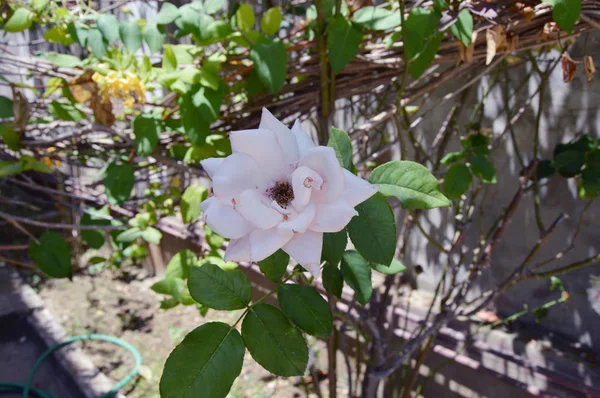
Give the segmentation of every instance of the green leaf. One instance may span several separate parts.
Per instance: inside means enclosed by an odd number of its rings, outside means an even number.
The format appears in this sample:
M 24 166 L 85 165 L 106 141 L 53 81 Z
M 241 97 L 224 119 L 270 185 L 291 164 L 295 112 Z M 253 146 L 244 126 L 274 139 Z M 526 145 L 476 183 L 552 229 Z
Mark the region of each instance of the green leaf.
M 57 118 L 63 120 L 69 121 L 73 121 L 77 122 L 85 118 L 86 116 L 83 112 L 73 105 L 69 103 L 64 103 L 54 100 L 48 106 L 49 112 Z
M 137 21 L 124 21 L 119 24 L 119 33 L 122 41 L 125 47 L 128 51 L 133 53 L 139 49 L 142 45 L 142 34 L 141 29 Z
M 335 266 L 328 262 L 323 267 L 322 275 L 323 285 L 328 293 L 337 297 L 341 298 L 343 287 L 343 277 L 341 271 Z
M 152 154 L 159 140 L 160 134 L 160 125 L 158 120 L 148 115 L 139 115 L 132 121 L 132 128 L 135 136 L 134 145 L 136 152 L 139 156 L 148 156 Z
M 50 62 L 59 67 L 72 68 L 76 67 L 81 66 L 82 62 L 78 57 L 66 54 L 60 54 L 53 52 L 46 53 L 46 57 Z
M 105 207 L 99 210 L 89 209 L 88 211 L 94 214 L 84 213 L 81 219 L 81 224 L 90 226 L 95 225 L 101 226 L 110 225 L 111 221 L 110 222 L 111 217 L 108 208 Z M 81 236 L 88 246 L 94 249 L 99 249 L 105 242 L 104 230 L 100 229 L 96 230 L 81 230 Z
M 144 39 L 148 45 L 149 50 L 152 54 L 158 52 L 162 48 L 166 38 L 166 34 L 162 25 L 152 24 L 147 24 L 144 29 Z
M 543 179 L 552 177 L 555 174 L 556 170 L 551 160 L 542 160 L 538 165 L 536 171 L 536 176 L 538 180 L 542 180 Z
M 281 311 L 270 305 L 261 303 L 251 308 L 249 312 L 244 318 L 242 326 L 242 338 L 252 357 L 264 368 L 275 375 L 287 377 L 292 376 L 300 376 L 304 374 L 308 360 L 308 350 L 306 342 L 299 330 L 292 325 Z
M 394 44 L 402 38 L 402 31 L 403 30 L 399 29 L 393 32 L 384 38 L 384 43 L 386 46 L 385 48 L 389 50 Z
M 487 184 L 497 184 L 496 172 L 496 168 L 487 157 L 483 155 L 478 154 L 469 158 L 471 170 L 476 176 L 480 177 L 483 182 Z
M 244 32 L 249 31 L 254 27 L 255 19 L 255 14 L 251 5 L 246 3 L 240 5 L 236 12 L 236 19 L 238 27 Z
M 345 131 L 338 129 L 334 127 L 331 127 L 329 137 L 328 146 L 333 148 L 335 150 L 336 156 L 341 166 L 347 170 L 352 171 L 353 167 L 352 156 L 352 144 L 348 135 Z
M 262 30 L 265 34 L 272 35 L 276 34 L 278 32 L 282 19 L 281 7 L 274 7 L 268 9 L 264 14 L 261 20 L 260 25 Z
M 440 163 L 443 165 L 448 165 L 456 162 L 466 158 L 466 154 L 463 150 L 458 152 L 451 152 L 447 154 L 441 159 Z
M 408 17 L 405 22 L 406 28 L 406 54 L 411 60 L 408 68 L 415 79 L 419 77 L 431 63 L 441 43 L 443 37 L 443 33 L 438 33 L 438 25 L 441 15 L 438 11 L 431 9 L 426 9 L 417 7 L 412 9 Z
M 419 78 L 430 65 L 431 65 L 440 46 L 443 38 L 443 33 L 438 33 L 429 40 L 424 50 L 420 53 L 410 62 L 409 67 L 411 74 L 415 79 Z
M 128 243 L 132 243 L 133 242 L 142 236 L 142 230 L 138 227 L 132 227 L 118 234 L 115 240 L 118 242 Z
M 192 267 L 189 274 L 188 287 L 193 298 L 200 303 L 210 308 L 221 310 L 232 310 L 245 308 L 250 302 L 252 290 L 249 280 L 243 272 L 238 269 L 234 269 L 229 271 L 225 271 L 213 264 L 204 264 L 206 265 Z
M 182 196 L 181 201 L 180 208 L 183 221 L 186 225 L 192 222 L 201 215 L 200 203 L 206 199 L 208 195 L 208 191 L 205 187 L 198 184 L 191 184 L 185 191 Z
M 190 250 L 185 249 L 179 252 L 172 257 L 167 266 L 165 274 L 165 279 L 174 278 L 188 279 L 191 267 L 196 265 L 198 260 L 195 254 Z
M 489 146 L 489 139 L 488 135 L 480 133 L 472 133 L 465 137 L 461 137 L 461 143 L 467 152 L 472 153 L 483 155 L 487 155 L 491 153 Z
M 230 24 L 224 21 L 215 21 L 209 25 L 207 29 L 207 32 L 210 38 L 215 40 L 220 41 L 226 37 L 233 32 L 233 30 Z M 220 53 L 214 53 L 210 55 L 212 56 L 225 55 Z
M 204 9 L 206 13 L 211 14 L 217 13 L 223 9 L 225 5 L 225 1 L 223 0 L 205 0 L 204 5 Z
M 328 28 L 327 41 L 329 58 L 332 71 L 336 74 L 340 73 L 350 61 L 352 61 L 357 54 L 363 35 L 361 30 L 353 25 L 348 21 L 341 14 L 333 18 Z
M 579 18 L 581 11 L 581 0 L 542 0 L 543 2 L 552 6 L 553 8 L 552 17 L 561 29 L 571 33 L 575 24 Z
M 21 32 L 31 27 L 32 23 L 35 18 L 35 14 L 27 8 L 17 8 L 13 14 L 4 25 L 4 30 L 7 32 Z
M 162 233 L 158 230 L 152 227 L 146 227 L 148 228 L 144 229 L 141 236 L 146 242 L 151 243 L 155 245 L 159 245 L 162 238 Z
M 234 381 L 241 372 L 245 352 L 244 343 L 237 330 L 224 323 L 218 322 L 209 322 L 195 329 L 187 335 L 184 339 L 171 353 L 166 362 L 160 382 L 160 398 L 225 398 L 229 392 Z
M 119 165 L 113 163 L 107 168 L 104 182 L 107 196 L 110 204 L 119 206 L 129 199 L 135 182 L 134 175 L 134 170 L 131 164 L 126 163 Z
M 14 116 L 13 105 L 13 101 L 7 97 L 3 96 L 0 96 L 0 118 L 9 118 Z
M 458 15 L 456 22 L 451 26 L 451 30 L 455 37 L 463 43 L 466 48 L 471 44 L 472 39 L 473 25 L 473 19 L 470 13 L 469 8 L 463 8 L 461 12 Z
M 31 7 L 37 11 L 39 11 L 43 9 L 49 2 L 49 0 L 31 0 Z
M 164 2 L 159 12 L 156 17 L 156 23 L 161 24 L 168 24 L 173 22 L 180 17 L 180 12 L 178 8 L 173 4 L 168 2 Z
M 395 259 L 394 258 L 389 266 L 378 264 L 370 263 L 372 264 L 370 264 L 373 269 L 383 274 L 390 275 L 396 274 L 402 272 L 406 271 L 406 267 L 399 261 Z
M 254 63 L 255 69 L 262 84 L 273 94 L 277 93 L 284 85 L 287 75 L 287 52 L 284 44 L 278 39 L 274 40 L 270 39 L 254 46 L 251 51 L 250 55 Z
M 559 290 L 563 291 L 564 290 L 564 286 L 562 282 L 559 278 L 555 276 L 551 276 L 550 278 L 551 286 L 550 291 Z
M 70 38 L 67 38 L 67 32 L 63 28 L 58 26 L 54 26 L 45 32 L 43 38 L 52 43 L 66 43 L 70 40 L 74 44 L 74 40 Z
M 23 163 L 21 161 L 12 163 L 13 162 L 4 161 L 0 161 L 0 178 L 16 175 L 24 171 Z
M 195 145 L 201 145 L 205 143 L 207 137 L 210 132 L 210 123 L 216 120 L 220 113 L 220 107 L 222 103 L 225 92 L 225 85 L 220 85 L 219 90 L 213 90 L 198 84 L 191 88 L 189 92 L 184 95 L 180 98 L 180 111 L 183 128 L 191 143 Z
M 0 135 L 4 143 L 10 150 L 15 151 L 19 151 L 20 145 L 20 136 L 15 130 L 13 124 L 9 123 L 0 124 Z M 3 111 L 0 104 L 0 113 Z
M 468 190 L 472 180 L 472 176 L 468 167 L 464 164 L 453 164 L 449 169 L 445 177 L 443 185 L 444 193 L 447 198 L 452 199 L 458 198 Z
M 49 231 L 43 233 L 39 238 L 39 244 L 32 240 L 29 242 L 29 255 L 42 271 L 49 276 L 55 278 L 71 278 L 71 255 L 69 247 L 63 236 L 55 232 Z
M 116 16 L 112 14 L 100 14 L 97 20 L 97 24 L 98 28 L 106 40 L 110 43 L 112 43 L 119 39 L 119 31 L 117 28 L 119 22 Z
M 338 232 L 332 233 L 324 233 L 323 238 L 322 261 L 326 261 L 336 266 L 340 262 L 347 245 L 347 231 L 348 230 L 344 229 Z
M 357 301 L 365 306 L 369 301 L 373 291 L 371 280 L 371 268 L 368 262 L 357 251 L 346 251 L 343 256 L 341 264 L 341 271 L 344 281 L 355 291 Z
M 332 329 L 332 315 L 328 303 L 316 290 L 309 286 L 294 284 L 283 284 L 277 289 L 278 301 L 283 313 L 301 329 L 305 332 L 313 336 L 326 337 L 330 336 Z
M 386 199 L 379 192 L 356 207 L 359 214 L 351 219 L 347 227 L 350 238 L 359 252 L 368 260 L 372 262 L 386 265 L 391 263 L 396 249 L 396 229 L 394 215 Z
M 262 273 L 272 282 L 277 283 L 285 273 L 286 270 L 289 263 L 290 257 L 287 253 L 280 249 L 265 259 L 257 263 Z
M 71 22 L 67 26 L 67 30 L 72 38 L 83 47 L 87 46 L 87 42 L 88 32 L 87 26 L 80 23 Z
M 371 6 L 367 6 L 356 11 L 354 15 L 354 22 L 361 25 L 370 30 L 388 30 L 400 26 L 401 22 L 400 13 L 398 10 L 390 10 L 383 8 Z
M 89 29 L 87 43 L 96 58 L 101 59 L 105 54 L 107 50 L 108 43 L 104 38 L 101 32 L 97 29 Z
M 569 178 L 573 177 L 580 173 L 585 163 L 585 153 L 577 150 L 569 149 L 570 150 L 563 151 L 555 155 L 553 165 L 559 174 L 564 177 Z
M 178 62 L 172 45 L 166 45 L 164 48 L 162 67 L 168 72 L 176 71 L 177 69 Z M 178 73 L 173 75 L 178 77 Z M 177 79 L 175 77 L 173 80 Z
M 431 173 L 427 168 L 417 163 L 409 161 L 390 161 L 376 168 L 371 174 L 368 181 L 375 185 L 384 196 L 394 196 L 398 198 L 403 208 L 408 209 L 427 209 L 450 206 L 451 202 L 439 191 L 439 182 Z

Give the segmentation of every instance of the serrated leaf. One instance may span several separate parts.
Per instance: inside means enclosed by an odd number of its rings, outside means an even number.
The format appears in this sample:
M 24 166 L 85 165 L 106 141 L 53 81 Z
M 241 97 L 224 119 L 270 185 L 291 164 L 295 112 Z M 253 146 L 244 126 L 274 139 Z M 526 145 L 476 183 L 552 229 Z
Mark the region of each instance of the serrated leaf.
M 403 208 L 408 209 L 427 209 L 450 206 L 451 202 L 439 191 L 439 182 L 431 173 L 427 168 L 417 163 L 409 161 L 390 161 L 376 168 L 371 174 L 368 181 L 377 186 L 380 192 L 387 196 L 394 196 L 399 199 Z
M 245 352 L 244 343 L 237 330 L 222 322 L 211 322 L 198 327 L 188 334 L 184 339 L 171 353 L 166 362 L 160 382 L 160 397 L 165 398 L 225 398 L 229 392 L 234 381 L 239 375 L 241 371 Z
M 299 330 L 295 328 L 281 311 L 270 305 L 261 303 L 251 308 L 249 312 L 245 317 L 242 324 L 242 338 L 251 355 L 260 365 L 273 374 L 286 377 L 303 375 L 308 361 L 308 350 L 306 342 Z
M 341 271 L 335 266 L 328 262 L 323 267 L 322 275 L 323 285 L 328 293 L 337 297 L 341 298 L 342 293 L 343 289 L 343 277 Z
M 185 191 L 182 196 L 181 201 L 180 208 L 183 222 L 187 224 L 192 222 L 201 215 L 200 203 L 206 199 L 208 195 L 208 191 L 205 187 L 198 184 L 191 184 Z
M 444 179 L 443 187 L 445 196 L 450 199 L 458 198 L 468 190 L 472 180 L 472 176 L 468 167 L 464 164 L 453 164 L 449 169 Z
M 331 333 L 333 320 L 332 315 L 327 302 L 316 290 L 309 286 L 294 284 L 283 284 L 277 290 L 278 300 L 280 307 L 286 316 L 305 332 L 313 336 L 328 337 Z
M 188 287 L 193 298 L 200 303 L 210 308 L 221 310 L 232 310 L 245 308 L 250 303 L 252 289 L 249 281 L 243 272 L 238 269 L 227 271 L 223 270 L 215 264 L 203 264 L 205 265 L 192 267 L 189 272 Z
M 265 259 L 257 263 L 262 273 L 271 281 L 275 283 L 278 282 L 285 273 L 286 270 L 289 263 L 290 257 L 287 253 L 280 249 Z
M 63 236 L 58 233 L 51 231 L 46 231 L 39 238 L 39 244 L 32 240 L 29 242 L 29 255 L 42 271 L 49 276 L 55 278 L 71 278 L 71 255 L 69 247 Z
M 396 227 L 393 213 L 386 199 L 379 192 L 373 196 L 355 207 L 359 214 L 351 219 L 347 227 L 350 238 L 360 254 L 368 260 L 375 263 L 387 265 L 391 263 L 396 249 Z
M 354 59 L 358 51 L 363 35 L 361 30 L 345 19 L 341 14 L 333 18 L 328 28 L 327 41 L 329 61 L 334 74 L 340 73 L 350 61 Z
M 127 163 L 119 165 L 113 163 L 107 168 L 104 180 L 105 188 L 109 203 L 113 205 L 120 205 L 129 199 L 135 182 L 133 167 Z
M 372 294 L 371 269 L 368 261 L 355 251 L 346 251 L 342 259 L 341 266 L 341 271 L 344 281 L 355 291 L 357 301 L 365 306 L 368 303 Z
M 139 156 L 148 156 L 152 154 L 160 138 L 160 125 L 158 120 L 148 115 L 137 115 L 132 123 L 132 127 L 135 138 L 134 141 L 134 145 L 136 152 Z
M 254 63 L 255 69 L 262 84 L 273 94 L 277 93 L 284 85 L 287 75 L 287 52 L 284 44 L 278 39 L 273 40 L 269 39 L 268 41 L 262 42 L 254 46 L 251 51 L 250 56 Z

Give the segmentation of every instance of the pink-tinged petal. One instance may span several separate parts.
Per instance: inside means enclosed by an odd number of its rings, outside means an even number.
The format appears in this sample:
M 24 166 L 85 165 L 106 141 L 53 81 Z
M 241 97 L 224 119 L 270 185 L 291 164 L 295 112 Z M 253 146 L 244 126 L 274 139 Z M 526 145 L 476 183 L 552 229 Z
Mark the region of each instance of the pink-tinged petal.
M 342 199 L 351 206 L 354 207 L 368 199 L 376 193 L 377 189 L 367 181 L 362 179 L 348 171 L 344 169 L 344 189 L 342 193 Z
M 214 196 L 202 202 L 201 207 L 205 209 L 203 215 L 203 219 L 213 231 L 226 238 L 237 239 L 246 235 L 252 231 L 255 228 L 230 206 L 224 205 L 217 199 Z
M 223 163 L 224 159 L 226 158 L 209 158 L 205 159 L 200 162 L 202 166 L 207 173 L 210 178 L 214 178 L 213 177 L 217 172 Z
M 296 162 L 299 158 L 299 152 L 297 143 L 294 135 L 289 128 L 272 115 L 267 108 L 263 108 L 261 120 L 259 127 L 259 129 L 267 129 L 273 131 L 280 146 L 283 158 L 286 163 L 289 164 Z
M 249 234 L 250 252 L 251 262 L 257 262 L 263 260 L 275 252 L 288 242 L 293 237 L 293 233 L 280 233 L 276 227 L 266 230 L 259 229 L 254 231 Z
M 299 162 L 299 166 L 305 166 L 313 170 L 319 174 L 323 180 L 323 184 L 321 190 L 313 190 L 312 195 L 313 200 L 317 203 L 331 203 L 337 200 L 340 196 L 344 188 L 344 175 L 343 170 L 339 164 L 333 148 L 320 146 L 312 148 L 305 152 Z
M 316 212 L 316 205 L 313 203 L 309 203 L 302 212 L 298 214 L 295 218 L 283 222 L 279 224 L 277 228 L 282 232 L 304 233 L 311 224 L 315 216 Z
M 233 152 L 246 154 L 253 158 L 259 166 L 261 174 L 269 181 L 274 181 L 284 176 L 288 171 L 287 164 L 283 161 L 282 151 L 280 146 L 273 131 L 265 129 L 254 129 L 252 130 L 245 130 L 230 132 L 230 138 Z
M 260 179 L 259 167 L 251 157 L 245 154 L 239 153 L 231 155 L 224 159 L 219 169 L 213 176 L 213 192 L 224 204 L 232 204 L 232 199 L 239 197 L 244 190 L 251 189 L 264 189 L 266 183 Z
M 313 170 L 307 167 L 299 167 L 292 173 L 292 185 L 294 193 L 294 198 L 291 203 L 294 208 L 298 211 L 302 211 L 309 202 L 310 200 L 312 190 L 321 188 L 323 184 L 323 180 L 320 175 Z
M 316 146 L 315 145 L 308 134 L 304 130 L 301 126 L 300 120 L 296 120 L 291 130 L 296 140 L 298 147 L 300 158 L 308 150 Z
M 249 240 L 248 235 L 244 237 L 239 239 L 232 239 L 229 243 L 226 250 L 224 257 L 225 262 L 229 261 L 240 262 L 250 262 L 250 251 Z
M 314 275 L 319 276 L 319 266 L 321 262 L 321 258 L 323 238 L 323 233 L 308 230 L 302 234 L 295 234 L 293 238 L 283 246 L 283 250 Z
M 309 228 L 314 231 L 321 232 L 336 232 L 340 231 L 350 222 L 351 218 L 358 214 L 356 210 L 344 201 L 341 200 L 333 203 L 323 204 L 317 205 L 317 211 L 312 223 Z
M 238 213 L 256 227 L 262 229 L 268 229 L 273 227 L 283 221 L 283 216 L 277 211 L 270 206 L 268 200 L 262 198 L 260 193 L 255 190 L 245 190 L 236 202 L 235 208 Z

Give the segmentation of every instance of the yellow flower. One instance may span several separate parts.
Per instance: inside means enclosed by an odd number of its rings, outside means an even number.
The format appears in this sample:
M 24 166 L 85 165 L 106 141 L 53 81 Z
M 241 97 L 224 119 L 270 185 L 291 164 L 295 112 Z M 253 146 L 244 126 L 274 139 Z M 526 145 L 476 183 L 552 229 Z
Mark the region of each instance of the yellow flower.
M 136 75 L 130 72 L 128 72 L 123 75 L 119 72 L 115 71 L 110 71 L 106 76 L 96 73 L 91 77 L 99 86 L 99 94 L 102 101 L 105 102 L 111 98 L 122 100 L 124 106 L 129 108 L 133 107 L 136 101 L 143 104 L 145 99 L 145 89 L 144 85 Z

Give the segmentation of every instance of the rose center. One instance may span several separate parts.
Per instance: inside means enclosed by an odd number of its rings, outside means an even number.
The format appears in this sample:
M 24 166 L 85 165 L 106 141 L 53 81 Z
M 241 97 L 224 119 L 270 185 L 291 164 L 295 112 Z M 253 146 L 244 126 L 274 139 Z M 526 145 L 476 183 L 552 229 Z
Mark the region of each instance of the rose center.
M 292 185 L 286 181 L 278 181 L 273 187 L 268 190 L 268 193 L 271 199 L 275 200 L 281 207 L 286 208 L 289 204 L 294 198 L 294 194 Z

